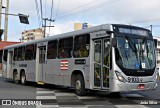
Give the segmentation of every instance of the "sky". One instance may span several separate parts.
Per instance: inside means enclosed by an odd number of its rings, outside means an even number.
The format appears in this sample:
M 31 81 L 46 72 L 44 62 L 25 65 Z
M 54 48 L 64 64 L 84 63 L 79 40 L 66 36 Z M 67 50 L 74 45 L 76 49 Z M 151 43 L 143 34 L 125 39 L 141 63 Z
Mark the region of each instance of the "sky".
M 43 18 L 48 18 L 56 21 L 51 23 L 51 25 L 55 27 L 47 28 L 47 35 L 52 36 L 54 35 L 68 32 L 73 31 L 74 27 L 74 23 L 87 23 L 94 26 L 102 24 L 110 24 L 114 23 L 119 24 L 126 24 L 138 26 L 143 27 L 149 29 L 151 29 L 150 25 L 153 25 L 152 32 L 154 37 L 155 36 L 160 37 L 160 4 L 160 0 L 53 0 L 53 6 L 52 13 L 51 10 L 52 4 L 52 0 L 42 0 L 42 10 Z M 41 13 L 40 4 L 40 0 L 9 0 L 9 13 L 14 14 L 18 14 L 18 13 L 22 14 L 29 15 L 29 24 L 24 24 L 20 23 L 19 18 L 18 16 L 9 16 L 8 29 L 8 41 L 21 41 L 19 40 L 21 37 L 21 33 L 25 30 L 35 29 L 38 28 L 42 27 Z M 2 23 L 1 28 L 4 28 L 4 15 L 2 15 Z M 37 1 L 39 13 L 37 15 L 36 2 Z M 5 6 L 7 0 L 3 0 L 3 6 Z M 49 23 L 47 20 L 47 25 L 50 25 L 50 21 Z M 6 10 L 2 9 L 2 13 Z

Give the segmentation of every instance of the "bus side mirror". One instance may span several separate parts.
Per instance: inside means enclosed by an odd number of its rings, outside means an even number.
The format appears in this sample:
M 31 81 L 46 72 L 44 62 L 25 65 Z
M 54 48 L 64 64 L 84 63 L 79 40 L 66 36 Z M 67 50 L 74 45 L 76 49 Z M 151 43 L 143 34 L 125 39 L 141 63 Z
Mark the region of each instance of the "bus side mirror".
M 116 48 L 117 46 L 117 39 L 116 38 L 112 38 L 112 46 Z

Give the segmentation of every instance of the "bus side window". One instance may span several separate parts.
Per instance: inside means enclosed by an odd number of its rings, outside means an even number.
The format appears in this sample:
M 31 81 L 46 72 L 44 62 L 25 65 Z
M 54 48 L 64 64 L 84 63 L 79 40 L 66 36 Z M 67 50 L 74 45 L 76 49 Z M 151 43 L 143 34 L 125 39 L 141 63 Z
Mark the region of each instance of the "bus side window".
M 47 59 L 55 59 L 57 56 L 57 40 L 53 40 L 55 41 L 49 41 L 48 44 L 47 55 Z
M 30 45 L 27 45 L 26 48 L 25 60 L 33 60 L 34 56 L 34 44 Z
M 35 43 L 34 48 L 34 61 L 36 59 L 36 55 L 37 45 Z
M 84 57 L 88 57 L 89 56 L 89 52 L 90 40 L 90 35 L 89 34 L 85 34 L 85 35 L 76 36 L 74 39 L 74 45 L 73 56 L 77 58 Z
M 3 56 L 3 60 L 6 61 L 7 61 L 8 50 L 4 50 Z
M 73 47 L 73 38 L 71 37 L 72 38 L 68 38 L 59 40 L 58 54 L 58 57 L 61 58 L 71 58 L 71 55 Z
M 17 61 L 17 48 L 14 48 L 14 55 L 13 60 L 16 61 Z
M 17 57 L 19 62 L 20 61 L 25 59 L 25 46 L 21 46 L 23 47 L 19 47 L 17 53 L 18 51 Z

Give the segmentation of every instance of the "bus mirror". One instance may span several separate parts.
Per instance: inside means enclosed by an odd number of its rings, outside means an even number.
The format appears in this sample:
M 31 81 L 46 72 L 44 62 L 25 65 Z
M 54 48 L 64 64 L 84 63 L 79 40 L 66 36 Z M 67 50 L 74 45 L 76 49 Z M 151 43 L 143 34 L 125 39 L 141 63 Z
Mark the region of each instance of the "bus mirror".
M 118 39 L 114 38 L 112 40 L 112 45 L 113 47 L 117 47 L 117 40 Z
M 115 33 L 113 31 L 106 31 L 107 34 Z

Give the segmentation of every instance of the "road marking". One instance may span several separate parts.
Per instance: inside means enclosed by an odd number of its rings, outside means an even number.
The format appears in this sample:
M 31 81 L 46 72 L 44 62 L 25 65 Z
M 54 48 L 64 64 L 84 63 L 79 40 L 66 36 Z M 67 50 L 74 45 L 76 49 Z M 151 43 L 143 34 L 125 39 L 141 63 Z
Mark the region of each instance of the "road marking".
M 36 96 L 36 99 L 56 99 L 56 97 L 54 96 Z
M 37 91 L 36 94 L 43 94 L 48 93 L 46 94 L 51 93 L 56 93 L 53 91 Z
M 38 108 L 57 108 L 55 107 L 59 108 L 59 105 L 43 105 L 41 106 L 35 106 Z
M 118 108 L 150 108 L 143 105 L 114 105 Z M 126 104 L 127 104 L 127 103 L 126 102 Z

